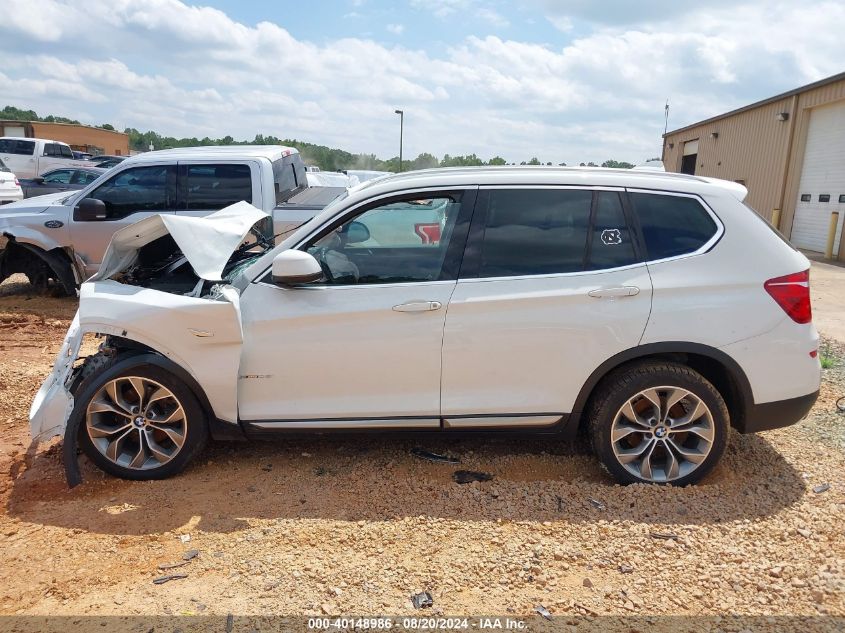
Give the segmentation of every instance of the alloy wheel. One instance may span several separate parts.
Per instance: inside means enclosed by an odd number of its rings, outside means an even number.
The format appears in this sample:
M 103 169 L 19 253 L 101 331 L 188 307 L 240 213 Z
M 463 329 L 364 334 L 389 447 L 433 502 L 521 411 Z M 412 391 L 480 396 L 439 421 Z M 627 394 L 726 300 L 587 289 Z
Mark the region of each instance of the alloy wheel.
M 699 467 L 709 455 L 715 439 L 715 426 L 712 413 L 702 399 L 686 389 L 673 386 L 663 386 L 642 390 L 627 400 L 617 413 L 612 424 L 610 437 L 614 455 L 620 464 L 632 475 L 642 480 L 652 482 L 668 482 L 687 476 Z
M 187 419 L 182 405 L 172 391 L 154 380 L 135 376 L 115 378 L 101 387 L 90 401 L 86 411 L 86 430 L 93 444 L 101 454 L 115 464 L 129 469 L 146 470 L 157 468 L 171 461 L 181 450 L 185 442 L 187 430 Z

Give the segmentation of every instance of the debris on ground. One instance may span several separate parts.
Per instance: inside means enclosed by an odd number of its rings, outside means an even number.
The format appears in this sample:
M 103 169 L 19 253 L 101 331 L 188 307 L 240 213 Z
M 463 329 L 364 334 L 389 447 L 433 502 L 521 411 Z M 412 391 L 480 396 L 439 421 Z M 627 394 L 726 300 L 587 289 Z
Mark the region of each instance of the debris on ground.
M 812 489 L 814 493 L 819 494 L 823 493 L 829 490 L 830 489 L 830 485 L 829 483 L 825 483 L 813 487 L 813 489 Z
M 460 462 L 459 459 L 444 454 L 440 454 L 416 447 L 411 449 L 410 453 L 415 456 L 422 459 L 433 462 L 441 463 L 456 464 Z
M 160 564 L 156 567 L 160 570 L 167 570 L 181 567 L 189 564 L 187 560 L 182 562 L 174 563 L 164 564 Z
M 594 498 L 591 497 L 587 499 L 591 505 L 601 511 L 607 510 L 606 509 L 606 505 L 602 502 Z
M 478 471 L 458 470 L 453 473 L 452 477 L 455 482 L 459 484 L 464 484 L 477 481 L 480 482 L 489 481 L 493 479 L 493 475 Z
M 663 540 L 672 540 L 676 541 L 680 538 L 676 533 L 662 532 L 653 532 L 649 534 L 653 538 Z
M 552 615 L 550 611 L 546 607 L 542 605 L 538 605 L 534 607 L 534 611 L 540 615 L 544 618 L 548 620 L 552 620 Z
M 153 584 L 159 585 L 164 584 L 170 581 L 188 578 L 187 574 L 172 574 L 158 577 L 153 580 Z
M 634 570 L 632 566 L 624 564 L 620 564 L 618 567 L 618 571 L 623 574 L 628 574 L 633 573 Z
M 195 558 L 199 555 L 199 551 L 195 549 L 194 549 L 186 551 L 183 555 L 183 559 L 186 561 L 189 561 Z
M 428 608 L 433 606 L 433 597 L 428 591 L 424 591 L 419 593 L 411 595 L 411 601 L 415 609 Z
M 191 541 L 191 535 L 189 534 L 181 534 L 183 535 L 179 535 L 179 538 L 182 543 L 186 543 Z

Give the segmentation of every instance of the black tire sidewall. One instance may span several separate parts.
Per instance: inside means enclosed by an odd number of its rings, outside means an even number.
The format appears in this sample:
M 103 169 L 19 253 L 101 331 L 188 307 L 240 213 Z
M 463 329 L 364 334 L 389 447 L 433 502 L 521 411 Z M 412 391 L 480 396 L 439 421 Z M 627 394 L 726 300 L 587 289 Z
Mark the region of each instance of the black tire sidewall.
M 714 386 L 701 375 L 687 367 L 671 364 L 635 366 L 629 370 L 619 372 L 610 379 L 596 399 L 590 419 L 590 434 L 594 452 L 611 475 L 622 484 L 641 483 L 682 486 L 698 482 L 710 472 L 720 460 L 725 450 L 730 429 L 730 418 L 724 400 Z M 709 454 L 699 467 L 684 477 L 666 482 L 653 482 L 636 477 L 620 464 L 613 452 L 610 433 L 615 415 L 628 399 L 640 391 L 660 386 L 675 386 L 688 390 L 701 399 L 709 409 L 714 420 L 715 438 Z
M 79 416 L 78 442 L 80 446 L 87 456 L 100 468 L 108 473 L 121 478 L 136 480 L 163 479 L 179 473 L 203 447 L 207 441 L 208 431 L 205 415 L 193 391 L 172 373 L 158 366 L 128 358 L 88 377 L 81 384 L 75 398 L 72 416 Z M 175 396 L 184 409 L 187 421 L 185 442 L 179 453 L 167 463 L 155 468 L 144 470 L 126 468 L 114 463 L 102 454 L 93 443 L 88 435 L 85 416 L 87 408 L 92 398 L 106 382 L 122 376 L 136 376 L 153 380 L 168 388 Z

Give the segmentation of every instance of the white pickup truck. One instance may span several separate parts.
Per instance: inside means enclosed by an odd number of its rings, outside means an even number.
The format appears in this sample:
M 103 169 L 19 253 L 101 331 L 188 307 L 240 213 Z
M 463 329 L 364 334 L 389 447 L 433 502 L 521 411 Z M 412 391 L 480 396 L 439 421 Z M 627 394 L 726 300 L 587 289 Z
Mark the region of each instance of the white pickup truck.
M 174 214 L 182 216 L 204 216 L 240 201 L 245 201 L 271 215 L 272 219 L 262 231 L 268 241 L 297 227 L 312 217 L 334 198 L 346 194 L 346 188 L 308 189 L 304 162 L 296 149 L 279 146 L 226 146 L 173 149 L 145 153 L 127 159 L 81 190 L 44 195 L 5 205 L 0 210 L 0 283 L 13 273 L 24 273 L 33 285 L 73 295 L 81 282 L 97 272 L 108 244 L 115 231 L 154 214 Z
M 19 178 L 35 178 L 52 169 L 67 167 L 91 167 L 91 162 L 75 159 L 72 149 L 66 143 L 50 140 L 34 138 L 14 137 L 0 137 L 0 160 Z

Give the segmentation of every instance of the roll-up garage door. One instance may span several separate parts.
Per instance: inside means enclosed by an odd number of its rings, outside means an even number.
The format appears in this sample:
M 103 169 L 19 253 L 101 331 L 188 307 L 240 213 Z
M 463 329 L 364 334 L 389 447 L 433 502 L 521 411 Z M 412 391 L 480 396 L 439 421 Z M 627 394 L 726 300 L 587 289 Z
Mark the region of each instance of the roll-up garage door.
M 826 245 L 831 212 L 839 211 L 839 222 L 836 241 L 834 245 L 834 253 L 838 251 L 843 219 L 845 215 L 845 101 L 812 109 L 810 117 L 799 190 L 791 236 L 791 241 L 796 247 L 818 252 L 824 252 Z

